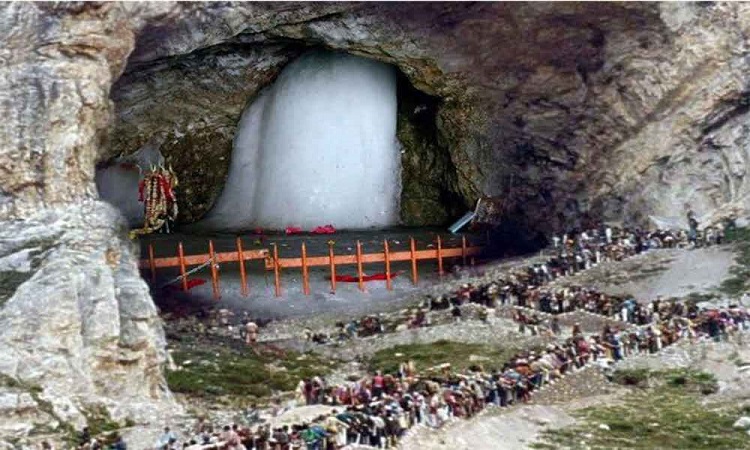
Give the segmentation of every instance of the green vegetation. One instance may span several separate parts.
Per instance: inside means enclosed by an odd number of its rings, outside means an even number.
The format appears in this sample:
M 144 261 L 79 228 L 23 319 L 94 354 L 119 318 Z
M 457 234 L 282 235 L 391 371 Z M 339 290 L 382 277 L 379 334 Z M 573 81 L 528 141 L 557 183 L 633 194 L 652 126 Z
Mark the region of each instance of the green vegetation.
M 612 406 L 597 406 L 584 409 L 573 413 L 581 420 L 577 424 L 566 428 L 544 432 L 541 441 L 534 444 L 535 448 L 545 449 L 558 448 L 581 448 L 604 449 L 617 448 L 640 449 L 737 449 L 750 448 L 745 431 L 734 429 L 732 425 L 742 411 L 729 405 L 730 408 L 706 405 L 701 401 L 705 395 L 716 392 L 718 385 L 713 376 L 707 373 L 686 369 L 655 371 L 636 369 L 617 371 L 614 378 L 616 382 L 635 387 L 619 404 Z
M 623 369 L 621 370 L 617 370 L 613 375 L 612 381 L 616 383 L 628 386 L 647 387 L 649 382 L 649 376 L 651 372 L 647 369 Z
M 723 281 L 719 288 L 720 291 L 726 294 L 734 296 L 739 295 L 748 289 L 748 283 L 750 280 L 750 228 L 737 228 L 727 230 L 726 235 L 726 241 L 734 244 L 735 250 L 737 254 L 735 258 L 735 265 L 730 269 L 731 277 Z
M 616 371 L 613 375 L 613 382 L 627 386 L 633 386 L 643 388 L 647 388 L 656 385 L 679 386 L 685 389 L 701 393 L 705 395 L 715 393 L 718 389 L 718 385 L 714 377 L 708 373 L 683 369 L 673 369 L 657 371 L 642 368 L 640 369 L 621 369 Z
M 380 350 L 370 357 L 368 366 L 371 371 L 381 370 L 385 373 L 393 373 L 397 371 L 401 363 L 410 360 L 414 361 L 417 370 L 421 372 L 432 367 L 449 362 L 454 370 L 465 370 L 474 365 L 480 365 L 487 369 L 500 367 L 520 350 L 516 347 L 500 348 L 482 344 L 473 344 L 441 340 L 430 344 L 417 344 L 401 345 Z
M 83 414 L 86 419 L 89 430 L 92 436 L 96 436 L 115 431 L 121 428 L 121 424 L 113 420 L 106 408 L 100 405 L 95 406 L 91 406 L 83 411 Z
M 684 298 L 689 302 L 698 303 L 705 301 L 713 300 L 716 296 L 709 293 L 703 293 L 693 292 L 689 294 Z M 677 301 L 680 299 L 676 297 L 669 300 Z
M 331 371 L 337 363 L 311 354 L 301 354 L 293 351 L 275 352 L 268 351 L 257 354 L 249 348 L 235 348 L 204 343 L 197 349 L 182 348 L 173 353 L 173 359 L 180 369 L 172 371 L 168 370 L 166 376 L 171 391 L 201 396 L 214 396 L 231 395 L 235 397 L 258 399 L 268 397 L 275 393 L 293 391 L 301 379 L 325 374 Z

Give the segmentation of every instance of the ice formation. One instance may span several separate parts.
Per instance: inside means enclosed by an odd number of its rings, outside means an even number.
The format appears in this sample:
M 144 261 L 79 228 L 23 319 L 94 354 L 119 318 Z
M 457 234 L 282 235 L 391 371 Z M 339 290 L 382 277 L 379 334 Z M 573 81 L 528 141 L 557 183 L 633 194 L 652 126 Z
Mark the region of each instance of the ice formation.
M 139 183 L 142 178 L 142 172 L 148 171 L 151 165 L 156 165 L 164 162 L 164 158 L 158 150 L 156 145 L 148 144 L 132 155 L 122 158 L 117 158 L 105 167 L 96 170 L 95 181 L 100 198 L 108 202 L 119 209 L 131 227 L 143 225 L 144 217 L 144 208 L 143 203 L 139 202 L 138 187 Z
M 226 186 L 203 225 L 230 230 L 239 230 L 260 227 L 281 229 L 291 225 L 308 229 L 328 222 L 338 228 L 355 228 L 382 227 L 397 223 L 400 188 L 400 155 L 396 132 L 396 73 L 392 66 L 347 54 L 315 51 L 304 55 L 285 68 L 275 83 L 264 91 L 243 113 L 235 140 L 230 170 Z

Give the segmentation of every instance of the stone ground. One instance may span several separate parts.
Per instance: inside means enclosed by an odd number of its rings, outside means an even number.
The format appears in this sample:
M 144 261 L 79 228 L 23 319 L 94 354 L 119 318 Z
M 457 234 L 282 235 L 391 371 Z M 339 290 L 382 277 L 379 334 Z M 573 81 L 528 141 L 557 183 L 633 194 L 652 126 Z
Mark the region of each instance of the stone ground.
M 284 344 L 301 351 L 311 350 L 329 356 L 345 360 L 352 360 L 362 356 L 369 356 L 380 350 L 400 345 L 433 343 L 442 340 L 502 346 L 509 346 L 515 344 L 526 346 L 539 345 L 549 342 L 549 338 L 541 336 L 522 335 L 517 332 L 517 324 L 507 319 L 493 317 L 489 324 L 476 320 L 465 320 L 461 322 L 438 325 L 424 328 L 406 330 L 363 338 L 345 341 L 337 345 L 321 345 L 300 340 Z
M 441 279 L 436 277 L 424 279 L 420 278 L 419 288 L 407 288 L 399 291 L 398 284 L 394 282 L 394 291 L 388 294 L 382 281 L 368 283 L 369 292 L 364 294 L 356 290 L 348 293 L 305 296 L 300 293 L 279 298 L 261 298 L 223 297 L 218 303 L 209 296 L 185 295 L 175 292 L 172 299 L 189 309 L 212 308 L 227 308 L 234 313 L 236 322 L 246 312 L 254 319 L 263 322 L 273 320 L 261 330 L 260 341 L 274 341 L 300 338 L 305 327 L 315 330 L 332 328 L 335 322 L 361 318 L 363 315 L 394 312 L 416 305 L 427 295 L 438 295 L 454 291 L 465 283 L 481 284 L 489 281 L 516 267 L 528 265 L 540 258 L 540 256 L 510 258 L 477 266 L 464 268 L 458 272 L 447 275 Z M 239 289 L 237 285 L 226 287 L 227 283 L 222 283 L 222 289 Z M 162 303 L 166 299 L 157 297 L 157 304 Z M 411 283 L 406 278 L 402 278 L 401 283 Z
M 301 269 L 281 270 L 282 296 L 275 297 L 273 272 L 265 270 L 262 261 L 247 261 L 246 266 L 250 295 L 244 298 L 240 292 L 240 277 L 238 264 L 226 263 L 220 265 L 220 281 L 221 299 L 213 300 L 209 269 L 204 268 L 189 277 L 207 280 L 205 284 L 192 288 L 187 295 L 180 293 L 169 294 L 193 303 L 213 304 L 239 312 L 247 312 L 257 320 L 281 320 L 291 318 L 303 318 L 307 321 L 311 316 L 330 315 L 338 317 L 364 314 L 369 312 L 398 307 L 442 284 L 455 278 L 452 274 L 440 279 L 437 275 L 436 261 L 419 261 L 419 282 L 417 286 L 412 285 L 409 262 L 392 263 L 391 271 L 399 274 L 393 278 L 393 291 L 387 291 L 385 281 L 367 282 L 365 292 L 359 291 L 357 283 L 337 283 L 336 294 L 331 293 L 328 267 L 314 267 L 309 269 L 311 295 L 305 296 L 302 291 Z M 308 255 L 328 255 L 327 241 L 334 240 L 336 254 L 354 254 L 357 240 L 361 241 L 363 253 L 383 251 L 383 239 L 388 238 L 391 251 L 405 251 L 409 249 L 409 236 L 415 237 L 417 250 L 435 248 L 435 235 L 440 234 L 444 247 L 461 247 L 461 235 L 453 235 L 441 229 L 397 229 L 354 232 L 342 231 L 332 235 L 271 235 L 262 237 L 253 235 L 243 237 L 243 250 L 270 248 L 270 244 L 277 243 L 280 257 L 300 257 L 301 243 L 306 242 Z M 207 253 L 208 240 L 212 238 L 217 252 L 235 251 L 235 236 L 222 234 L 202 235 L 189 235 L 183 234 L 157 235 L 146 236 L 141 242 L 141 255 L 148 255 L 147 245 L 152 242 L 156 257 L 176 256 L 177 241 L 183 242 L 186 255 Z M 159 269 L 156 286 L 160 286 L 180 275 L 178 269 Z M 384 272 L 383 264 L 364 264 L 364 274 Z M 356 275 L 356 266 L 336 266 L 339 275 Z M 444 264 L 446 271 L 451 272 L 453 264 L 461 261 L 445 259 Z M 481 242 L 484 237 L 466 234 L 467 242 Z

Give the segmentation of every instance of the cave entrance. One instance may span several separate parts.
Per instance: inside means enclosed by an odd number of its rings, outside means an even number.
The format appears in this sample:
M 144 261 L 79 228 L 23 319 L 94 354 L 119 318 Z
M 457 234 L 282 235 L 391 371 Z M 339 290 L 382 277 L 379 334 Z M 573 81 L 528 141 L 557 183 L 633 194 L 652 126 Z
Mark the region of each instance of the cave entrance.
M 121 209 L 132 228 L 143 224 L 143 206 L 138 200 L 138 183 L 155 163 L 174 167 L 179 183 L 176 189 L 179 212 L 175 226 L 218 231 L 242 231 L 261 227 L 280 229 L 293 225 L 308 228 L 329 222 L 339 228 L 359 229 L 397 225 L 416 226 L 444 226 L 462 215 L 471 206 L 458 193 L 457 173 L 448 150 L 441 141 L 436 119 L 442 100 L 417 90 L 401 70 L 391 65 L 345 53 L 296 48 L 296 57 L 275 72 L 261 88 L 250 86 L 246 92 L 232 80 L 226 82 L 239 93 L 210 92 L 221 101 L 212 102 L 200 97 L 193 103 L 183 101 L 189 89 L 202 92 L 206 84 L 196 85 L 202 78 L 219 76 L 213 72 L 228 64 L 221 57 L 236 58 L 237 48 L 203 55 L 193 54 L 175 62 L 129 67 L 111 91 L 117 114 L 107 154 L 114 155 L 98 166 L 96 179 L 101 197 Z M 180 94 L 170 109 L 170 91 Z M 244 91 L 253 100 L 240 99 Z M 153 82 L 162 78 L 169 82 Z
M 409 251 L 409 236 L 415 237 L 418 250 L 434 249 L 439 232 L 445 247 L 461 247 L 461 236 L 450 236 L 442 226 L 466 211 L 460 198 L 452 193 L 456 178 L 447 149 L 440 145 L 437 122 L 440 100 L 415 89 L 405 75 L 394 66 L 350 54 L 306 49 L 279 71 L 274 81 L 252 95 L 252 100 L 237 109 L 230 150 L 224 155 L 230 160 L 222 189 L 205 213 L 191 212 L 189 201 L 181 205 L 176 234 L 151 234 L 140 237 L 141 255 L 147 256 L 151 247 L 156 258 L 177 256 L 177 243 L 182 242 L 185 255 L 208 254 L 208 241 L 212 240 L 216 253 L 236 250 L 235 236 L 240 235 L 243 249 L 268 249 L 276 243 L 280 257 L 299 257 L 302 242 L 306 242 L 309 256 L 327 256 L 329 240 L 335 241 L 336 254 L 353 254 L 359 240 L 365 253 L 382 252 L 386 238 L 394 251 Z M 180 183 L 176 188 L 178 202 L 201 188 L 199 145 L 176 153 L 173 142 L 181 138 L 182 131 L 173 136 L 155 132 L 146 142 L 99 167 L 96 182 L 102 197 L 119 207 L 134 228 L 143 224 L 143 204 L 138 202 L 138 184 L 147 170 L 158 164 L 175 167 Z M 278 313 L 274 296 L 273 273 L 248 263 L 249 288 L 254 299 L 268 299 L 268 315 Z M 139 67 L 116 86 L 114 97 L 116 108 L 133 121 L 134 112 L 148 109 L 143 105 L 122 105 L 132 98 L 127 89 L 144 88 L 136 83 L 141 69 L 150 80 L 157 75 Z M 392 272 L 407 275 L 394 278 L 394 291 L 388 294 L 382 281 L 367 287 L 370 296 L 393 299 L 412 289 L 408 262 L 393 263 Z M 241 301 L 238 265 L 221 264 L 222 298 Z M 190 275 L 192 279 L 205 281 L 190 289 L 191 296 L 212 300 L 209 266 Z M 288 235 L 278 232 L 290 226 L 308 231 L 317 226 L 329 224 L 338 230 L 334 236 Z M 327 268 L 310 269 L 313 296 L 327 297 Z M 285 295 L 300 293 L 299 270 L 284 271 Z M 420 262 L 420 281 L 436 278 L 436 261 Z M 155 286 L 160 287 L 177 278 L 179 269 L 160 270 Z M 356 285 L 345 284 L 337 293 L 338 299 L 347 294 L 361 297 Z M 382 267 L 365 266 L 367 273 L 383 271 Z M 177 84 L 186 77 L 172 77 Z M 446 260 L 446 270 L 454 262 Z M 117 143 L 125 140 L 115 135 Z

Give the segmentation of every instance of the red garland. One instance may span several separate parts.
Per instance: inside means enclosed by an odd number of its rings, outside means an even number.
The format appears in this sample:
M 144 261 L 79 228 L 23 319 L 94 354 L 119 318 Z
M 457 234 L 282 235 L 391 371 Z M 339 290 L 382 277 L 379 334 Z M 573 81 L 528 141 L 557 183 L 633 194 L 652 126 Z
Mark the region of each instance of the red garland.
M 377 273 L 372 275 L 366 275 L 362 277 L 362 282 L 377 281 L 381 281 L 386 280 L 386 273 Z M 336 275 L 335 277 L 336 281 L 341 282 L 358 282 L 359 280 L 358 276 L 344 275 Z M 391 274 L 390 278 L 392 279 L 403 273 L 400 271 Z
M 175 196 L 168 179 L 162 175 L 155 175 L 159 183 L 159 185 L 167 200 L 174 202 L 175 200 Z M 139 202 L 144 202 L 144 197 L 143 192 L 145 187 L 145 183 L 146 179 L 144 179 L 139 182 L 138 192 L 139 194 Z

